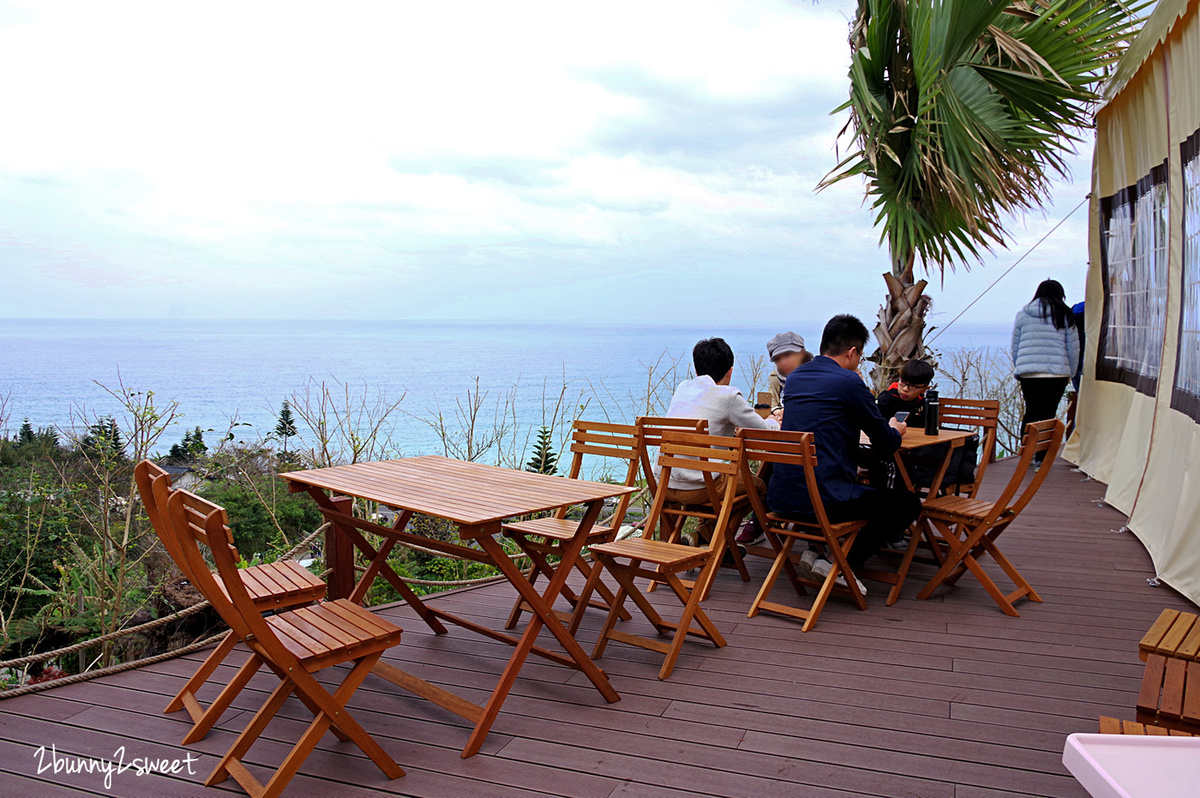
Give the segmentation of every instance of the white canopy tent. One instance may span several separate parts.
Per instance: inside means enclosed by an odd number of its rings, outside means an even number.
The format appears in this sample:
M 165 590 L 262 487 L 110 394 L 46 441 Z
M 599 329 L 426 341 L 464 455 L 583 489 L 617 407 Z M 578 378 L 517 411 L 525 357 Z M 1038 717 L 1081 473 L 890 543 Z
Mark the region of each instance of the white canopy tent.
M 1090 263 L 1085 302 L 1086 349 L 1077 428 L 1065 454 L 1085 472 L 1108 485 L 1106 502 L 1129 515 L 1129 527 L 1149 550 L 1160 578 L 1200 605 L 1200 0 L 1161 0 L 1104 90 L 1104 103 L 1097 115 L 1090 223 Z

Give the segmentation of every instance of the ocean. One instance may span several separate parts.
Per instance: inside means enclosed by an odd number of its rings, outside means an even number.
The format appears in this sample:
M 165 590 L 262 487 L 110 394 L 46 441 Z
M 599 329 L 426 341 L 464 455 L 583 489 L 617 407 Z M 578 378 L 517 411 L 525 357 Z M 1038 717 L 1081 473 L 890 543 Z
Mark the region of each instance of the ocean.
M 210 446 L 232 429 L 236 440 L 255 441 L 271 433 L 283 399 L 302 400 L 307 386 L 330 385 L 344 406 L 347 387 L 352 398 L 399 403 L 387 426 L 391 456 L 447 453 L 435 426 L 439 413 L 452 430 L 461 427 L 457 419 L 478 379 L 481 434 L 501 427 L 509 453 L 526 451 L 538 426 L 549 421 L 556 400 L 564 396 L 561 417 L 572 418 L 581 404 L 585 418 L 628 422 L 644 411 L 649 371 L 656 363 L 657 399 L 667 401 L 674 382 L 690 364 L 690 348 L 700 338 L 718 335 L 728 340 L 738 357 L 733 382 L 749 395 L 748 363 L 765 354 L 765 342 L 781 329 L 763 326 L 717 324 L 592 326 L 551 323 L 388 321 L 112 320 L 50 320 L 0 319 L 0 401 L 6 401 L 0 429 L 12 435 L 25 417 L 35 426 L 78 430 L 99 416 L 121 413 L 119 403 L 100 386 L 154 392 L 156 403 L 177 402 L 180 418 L 163 436 L 156 450 L 163 452 L 189 429 L 200 426 Z M 938 350 L 1008 346 L 1009 326 L 954 324 L 935 343 Z M 819 344 L 821 322 L 794 324 L 813 351 Z M 484 453 L 483 461 L 496 461 L 495 451 Z M 755 388 L 765 391 L 765 370 Z M 673 375 L 668 368 L 673 361 L 680 367 Z M 307 431 L 300 422 L 301 446 Z

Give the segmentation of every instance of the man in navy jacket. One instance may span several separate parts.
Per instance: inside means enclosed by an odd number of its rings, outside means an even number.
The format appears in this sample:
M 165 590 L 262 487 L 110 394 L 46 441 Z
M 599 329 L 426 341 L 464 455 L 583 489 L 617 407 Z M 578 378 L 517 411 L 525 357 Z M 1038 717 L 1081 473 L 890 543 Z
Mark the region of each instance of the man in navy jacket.
M 907 426 L 901 421 L 883 419 L 873 396 L 857 372 L 869 332 L 859 319 L 848 314 L 833 317 L 824 328 L 819 357 L 791 372 L 784 385 L 782 430 L 813 431 L 817 460 L 816 475 L 824 507 L 832 522 L 865 518 L 867 525 L 858 535 L 846 559 L 853 570 L 857 570 L 887 542 L 900 538 L 920 513 L 920 501 L 914 493 L 903 489 L 881 489 L 857 483 L 857 456 L 860 445 L 860 431 L 867 433 L 876 456 L 887 459 L 898 449 Z M 776 463 L 769 484 L 767 503 L 774 512 L 799 518 L 810 517 L 813 509 L 801 467 Z M 821 576 L 827 574 L 830 566 L 813 553 L 805 555 L 805 564 Z

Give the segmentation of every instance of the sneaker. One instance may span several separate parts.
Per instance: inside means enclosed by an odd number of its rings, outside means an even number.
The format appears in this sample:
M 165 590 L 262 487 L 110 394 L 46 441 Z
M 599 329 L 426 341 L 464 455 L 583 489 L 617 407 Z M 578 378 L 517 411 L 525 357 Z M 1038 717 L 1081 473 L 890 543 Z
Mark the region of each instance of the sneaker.
M 723 567 L 736 567 L 736 563 L 732 554 L 727 548 L 721 563 Z M 740 555 L 744 558 L 746 552 L 746 548 L 739 544 L 737 547 Z
M 832 569 L 832 563 L 827 559 L 823 557 L 816 557 L 811 566 L 811 573 L 823 579 L 826 578 Z M 835 581 L 836 585 L 843 587 L 848 587 L 844 574 L 840 574 Z M 861 593 L 865 596 L 867 591 L 865 586 L 860 580 L 856 578 L 856 583 Z
M 855 581 L 860 593 L 865 597 L 867 595 L 867 591 L 866 587 L 862 581 L 856 578 Z M 844 575 L 839 575 L 835 581 L 835 585 L 842 587 L 848 587 Z
M 821 557 L 816 549 L 809 548 L 802 554 L 797 571 L 799 576 L 803 578 L 812 578 L 813 564 Z
M 883 546 L 883 550 L 895 554 L 906 554 L 909 546 L 910 539 L 907 535 L 903 535 L 888 542 Z
M 755 518 L 745 522 L 741 527 L 735 537 L 735 543 L 746 546 L 756 545 L 764 541 L 765 537 L 765 533 L 760 529 Z

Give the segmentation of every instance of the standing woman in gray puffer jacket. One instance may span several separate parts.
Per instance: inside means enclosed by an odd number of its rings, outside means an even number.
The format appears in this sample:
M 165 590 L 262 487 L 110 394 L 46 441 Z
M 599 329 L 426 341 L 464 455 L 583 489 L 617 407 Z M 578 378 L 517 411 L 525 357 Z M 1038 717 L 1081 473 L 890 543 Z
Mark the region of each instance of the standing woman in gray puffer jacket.
M 1066 387 L 1079 362 L 1080 354 L 1080 341 L 1073 314 L 1066 302 L 1063 286 L 1055 280 L 1045 280 L 1037 288 L 1034 299 L 1017 314 L 1012 334 L 1012 355 L 1016 377 L 1020 383 L 1025 405 L 1022 427 L 1030 423 L 1055 418 Z

